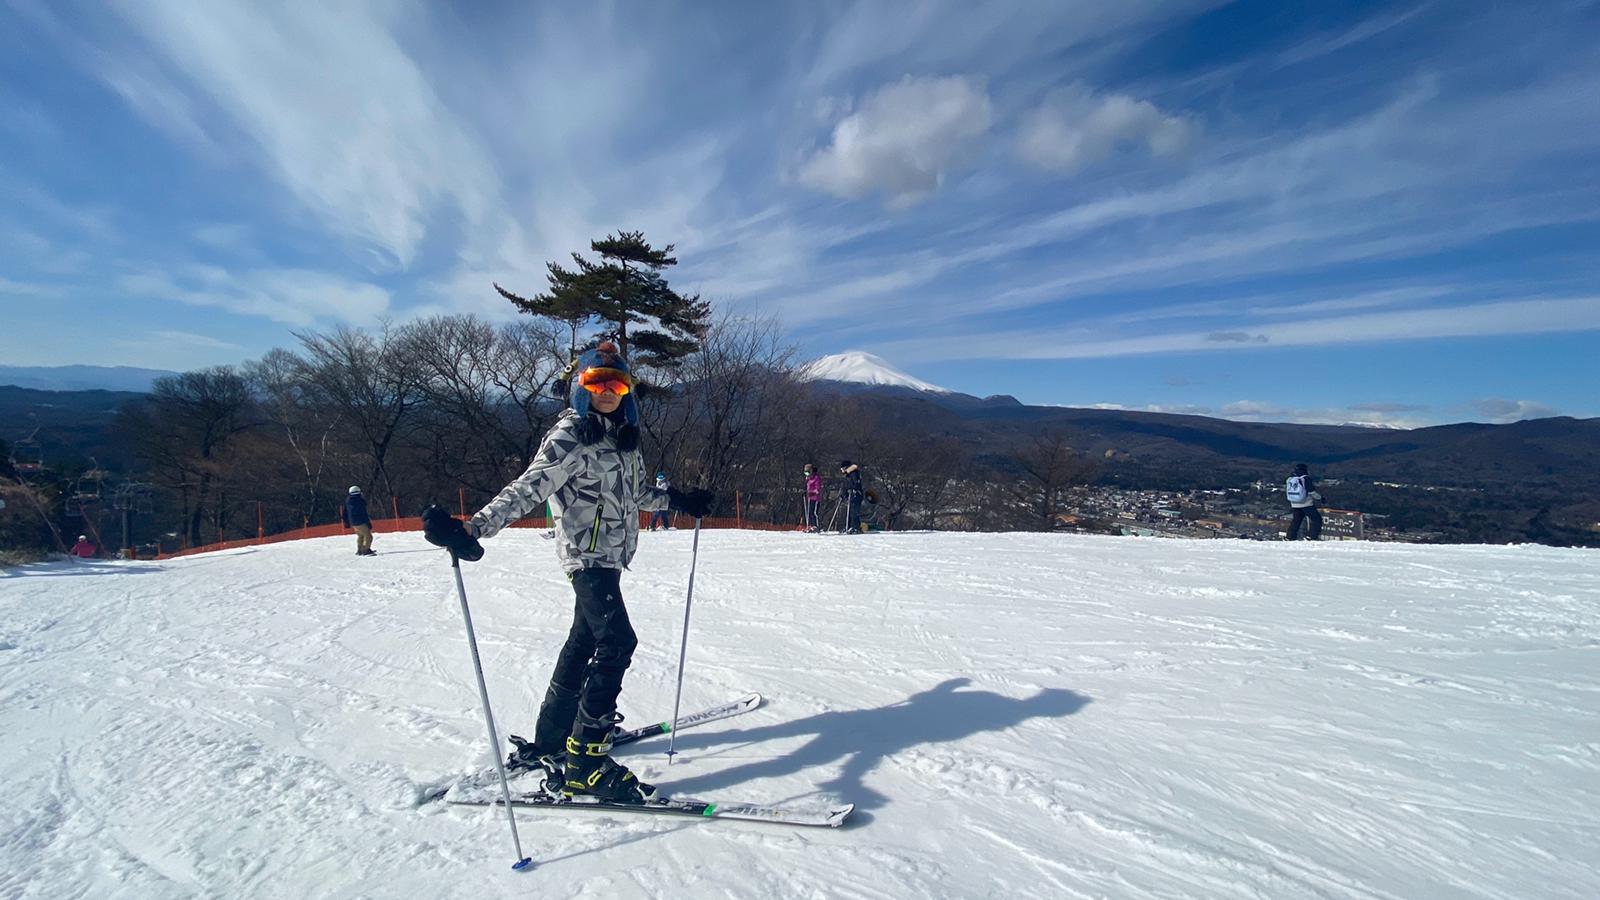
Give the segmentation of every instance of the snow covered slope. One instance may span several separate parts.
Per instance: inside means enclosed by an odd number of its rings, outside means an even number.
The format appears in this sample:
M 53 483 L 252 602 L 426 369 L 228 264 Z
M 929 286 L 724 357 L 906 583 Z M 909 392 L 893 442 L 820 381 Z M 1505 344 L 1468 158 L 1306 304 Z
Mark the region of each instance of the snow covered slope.
M 162 562 L 47 564 L 0 576 L 0 761 L 8 800 L 0 810 L 0 897 L 835 897 L 1594 898 L 1600 890 L 1600 553 L 1549 548 L 1196 542 L 1039 535 L 880 534 L 848 537 L 711 531 L 702 535 L 684 700 L 686 710 L 754 688 L 770 700 L 753 714 L 682 734 L 670 769 L 660 741 L 636 745 L 627 761 L 675 793 L 812 805 L 837 797 L 860 804 L 853 823 L 838 831 L 526 810 L 517 818 L 536 869 L 515 874 L 505 817 L 497 810 L 415 804 L 424 787 L 489 761 L 449 566 L 416 535 L 378 536 L 379 557 L 357 559 L 344 538 L 275 545 Z M 511 531 L 489 542 L 485 561 L 463 568 L 501 728 L 526 731 L 571 611 L 570 590 L 537 531 Z M 649 534 L 624 585 L 641 642 L 622 702 L 633 723 L 670 715 L 690 533 Z
M 880 357 L 862 351 L 851 351 L 845 353 L 826 356 L 808 365 L 801 370 L 801 378 L 809 380 L 827 380 L 872 385 L 906 387 L 914 390 L 941 393 L 952 393 L 946 389 L 918 379 L 897 370 Z

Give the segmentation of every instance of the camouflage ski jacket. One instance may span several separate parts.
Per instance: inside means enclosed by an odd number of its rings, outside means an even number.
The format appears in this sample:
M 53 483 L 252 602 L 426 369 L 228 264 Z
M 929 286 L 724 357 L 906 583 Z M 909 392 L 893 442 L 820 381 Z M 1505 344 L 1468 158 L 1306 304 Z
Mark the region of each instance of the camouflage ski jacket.
M 574 430 L 581 417 L 569 408 L 548 432 L 528 469 L 471 518 L 480 538 L 492 537 L 510 523 L 536 510 L 548 498 L 555 521 L 558 559 L 569 574 L 583 568 L 627 568 L 637 548 L 640 512 L 667 508 L 667 492 L 648 485 L 643 474 L 642 454 L 638 450 L 622 451 L 617 445 L 617 424 L 605 419 L 606 435 L 595 444 L 582 444 Z

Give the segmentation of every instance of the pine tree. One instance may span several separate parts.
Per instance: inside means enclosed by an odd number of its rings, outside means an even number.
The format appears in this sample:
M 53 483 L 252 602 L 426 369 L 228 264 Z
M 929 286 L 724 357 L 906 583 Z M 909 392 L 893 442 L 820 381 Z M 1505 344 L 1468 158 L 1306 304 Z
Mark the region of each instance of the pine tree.
M 639 231 L 623 231 L 591 243 L 590 249 L 602 259 L 596 264 L 573 252 L 575 268 L 569 269 L 553 262 L 547 264 L 550 289 L 529 299 L 495 285 L 496 290 L 524 312 L 565 322 L 571 330 L 573 351 L 577 351 L 577 331 L 593 319 L 603 323 L 602 333 L 616 338 L 624 354 L 638 364 L 657 367 L 671 367 L 684 357 L 698 351 L 709 326 L 710 305 L 697 295 L 685 296 L 671 290 L 661 272 L 679 261 L 672 255 L 675 245 L 653 248 Z M 644 326 L 630 332 L 630 326 Z

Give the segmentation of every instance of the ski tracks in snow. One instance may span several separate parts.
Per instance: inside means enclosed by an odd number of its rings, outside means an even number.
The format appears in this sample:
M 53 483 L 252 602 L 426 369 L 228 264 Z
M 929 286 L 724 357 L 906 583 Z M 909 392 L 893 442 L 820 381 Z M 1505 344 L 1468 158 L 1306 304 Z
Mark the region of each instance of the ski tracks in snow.
M 881 534 L 846 537 L 704 532 L 683 698 L 686 709 L 753 688 L 769 701 L 751 715 L 682 734 L 671 767 L 659 740 L 628 749 L 628 763 L 669 790 L 735 799 L 860 803 L 854 825 L 829 833 L 564 813 L 518 815 L 536 872 L 512 877 L 502 813 L 415 805 L 425 785 L 489 762 L 452 576 L 440 553 L 396 553 L 355 560 L 340 539 L 244 549 L 160 563 L 47 564 L 0 581 L 0 753 L 14 801 L 0 816 L 0 896 L 514 896 L 533 889 L 583 897 L 959 897 L 1576 898 L 1600 895 L 1600 741 L 1600 555 L 1558 549 L 1171 541 L 1028 535 Z M 532 532 L 505 532 L 465 574 L 501 734 L 528 728 L 572 607 L 549 544 Z M 622 702 L 634 721 L 671 713 L 690 534 L 648 534 L 623 587 L 641 642 Z M 387 535 L 383 548 L 423 549 L 418 535 Z

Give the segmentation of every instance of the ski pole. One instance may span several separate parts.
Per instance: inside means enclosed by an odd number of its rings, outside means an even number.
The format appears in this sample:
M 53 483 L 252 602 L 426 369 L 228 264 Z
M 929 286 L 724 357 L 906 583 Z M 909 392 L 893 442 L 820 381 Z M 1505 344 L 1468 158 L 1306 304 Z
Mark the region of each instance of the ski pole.
M 836 502 L 835 507 L 830 517 L 828 528 L 826 529 L 829 533 L 833 531 L 840 507 L 843 501 L 841 496 Z
M 689 624 L 701 522 L 701 518 L 696 518 L 693 539 L 687 592 L 677 680 L 677 685 L 669 743 L 667 753 L 669 766 L 672 762 L 675 751 L 675 741 L 681 701 Z
M 495 758 L 501 784 L 503 797 L 517 858 L 512 867 L 516 871 L 531 867 L 531 858 L 523 855 L 510 796 L 508 781 L 492 714 L 489 698 L 458 560 L 456 553 L 452 550 L 450 555 L 470 649 L 483 708 L 492 754 Z

